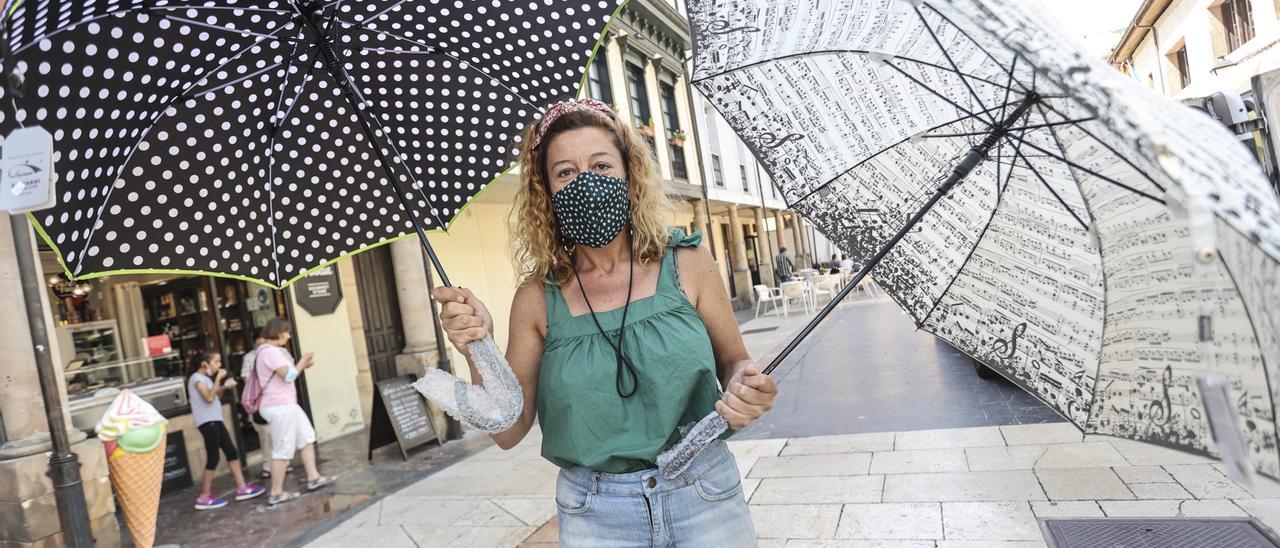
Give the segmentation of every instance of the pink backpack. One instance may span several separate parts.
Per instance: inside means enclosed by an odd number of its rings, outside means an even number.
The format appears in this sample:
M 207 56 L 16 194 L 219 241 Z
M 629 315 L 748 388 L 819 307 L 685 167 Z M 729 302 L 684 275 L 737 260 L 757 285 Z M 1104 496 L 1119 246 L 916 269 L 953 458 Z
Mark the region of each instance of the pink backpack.
M 260 358 L 260 351 L 264 348 L 260 347 L 255 350 L 255 362 L 250 377 L 246 379 L 245 387 L 241 395 L 241 403 L 247 413 L 251 415 L 256 415 L 259 410 L 260 403 L 265 391 L 258 373 L 258 358 Z

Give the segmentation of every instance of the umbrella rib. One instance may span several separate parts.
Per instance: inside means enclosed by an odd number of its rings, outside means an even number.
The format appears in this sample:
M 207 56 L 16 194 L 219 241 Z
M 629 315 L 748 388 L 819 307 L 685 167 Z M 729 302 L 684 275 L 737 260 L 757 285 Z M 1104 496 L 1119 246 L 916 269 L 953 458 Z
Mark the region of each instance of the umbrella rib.
M 1006 138 L 1013 138 L 1040 152 L 1050 158 L 1054 159 L 1116 186 L 1123 188 L 1148 199 L 1161 204 L 1167 203 L 1162 199 L 1106 176 L 1066 158 L 1053 153 L 1030 142 L 1025 140 L 1021 137 L 1014 137 L 1010 134 Z
M 313 46 L 300 54 L 294 54 L 284 60 L 267 66 L 263 68 L 229 81 L 223 82 L 215 86 L 196 92 L 190 92 L 184 97 L 191 98 L 218 92 L 222 90 L 233 86 L 261 75 L 278 69 L 283 66 L 290 64 L 296 59 L 312 53 L 319 46 Z
M 971 117 L 977 118 L 977 115 L 946 96 L 930 87 L 901 68 L 893 64 L 891 59 L 883 64 L 892 68 L 912 82 L 951 105 L 953 107 Z M 989 126 L 993 125 L 978 118 L 979 121 Z
M 156 124 L 175 103 L 185 97 L 188 91 L 197 84 L 199 80 L 190 85 L 187 89 L 180 93 L 174 95 L 164 107 L 158 110 L 139 138 L 130 149 L 124 160 L 119 164 L 121 168 L 117 171 L 116 178 L 122 173 L 138 149 L 138 145 L 147 137 Z M 252 44 L 234 53 L 218 65 L 209 70 L 205 74 L 212 73 L 229 65 L 241 56 L 269 38 L 259 38 Z M 105 211 L 108 202 L 116 185 L 109 185 L 98 210 L 96 220 L 100 219 L 102 211 Z M 81 250 L 89 249 L 92 238 L 96 233 L 96 227 L 98 223 L 95 222 L 84 240 Z M 83 263 L 84 255 L 82 252 L 76 262 L 76 271 Z M 282 25 L 276 32 L 278 33 L 288 29 L 288 25 Z
M 1015 127 L 1009 129 L 1012 131 L 1050 128 L 1063 125 L 1089 121 L 1096 120 L 1096 117 L 1090 117 L 1088 118 L 1058 122 Z M 940 134 L 928 135 L 923 135 L 922 138 L 946 138 L 987 135 L 983 132 L 972 132 L 970 133 Z
M 272 114 L 272 130 L 269 135 L 266 151 L 266 166 L 267 176 L 265 181 L 268 197 L 268 205 L 269 211 L 268 224 L 270 228 L 273 262 L 273 276 L 272 283 L 280 285 L 279 267 L 280 263 L 278 242 L 276 236 L 274 201 L 274 146 L 276 130 L 279 126 L 278 120 L 282 121 L 279 110 L 280 103 L 278 103 Z M 289 62 L 286 66 L 278 95 L 280 101 L 284 101 L 284 92 L 288 82 L 289 72 L 293 57 L 297 52 L 299 43 L 295 42 Z M 304 78 L 301 88 L 305 86 L 309 73 Z
M 862 55 L 881 54 L 882 52 L 863 50 L 848 49 L 846 50 L 822 50 L 808 51 L 771 58 L 746 64 L 704 77 L 692 80 L 690 84 L 696 84 L 710 79 L 746 69 L 769 63 L 801 57 L 836 54 L 858 54 Z M 893 56 L 892 59 L 899 59 L 947 72 L 955 72 L 951 68 L 921 60 L 900 56 Z M 974 75 L 964 75 L 972 79 L 1004 89 L 1003 85 L 998 82 Z
M 970 84 L 938 37 L 934 29 L 929 25 L 919 7 L 913 9 L 919 18 L 921 23 L 928 32 L 933 41 L 937 46 L 948 63 L 950 65 L 969 93 L 982 109 L 986 109 L 986 105 Z M 995 123 L 994 117 L 990 117 L 990 122 Z M 1008 91 L 1007 86 L 1004 90 Z
M 980 51 L 999 66 L 1001 62 L 968 33 L 962 28 L 954 23 L 951 19 L 931 5 L 925 4 L 932 11 L 953 27 L 963 36 L 967 39 Z M 1021 82 L 1014 80 L 1024 94 L 1030 91 L 1034 90 L 1034 84 L 1032 90 L 1028 90 Z M 1015 62 L 1017 56 L 1015 54 Z M 1012 70 L 1009 72 L 1012 74 Z
M 193 5 L 167 5 L 163 6 L 148 6 L 140 9 L 156 10 L 160 9 L 165 10 L 227 10 L 251 12 L 282 13 L 291 14 L 290 10 L 260 7 L 215 6 Z
M 368 117 L 377 125 L 379 134 L 383 137 L 388 146 L 398 159 L 400 164 L 408 175 L 413 184 L 411 187 L 417 190 L 428 207 L 431 215 L 441 229 L 447 230 L 448 226 L 442 222 L 438 214 L 439 209 L 426 194 L 424 187 L 410 168 L 409 163 L 383 125 L 381 120 L 376 116 Z M 388 177 L 388 183 L 398 186 L 398 182 Z M 408 210 L 405 215 L 413 215 L 412 211 Z M 370 144 L 376 146 L 375 142 Z
M 211 24 L 179 16 L 162 13 L 155 13 L 156 16 L 208 29 L 236 34 L 242 36 L 251 36 L 267 38 L 271 38 L 288 41 L 303 41 L 276 37 L 272 35 L 255 32 L 242 29 L 238 29 Z M 149 12 L 149 8 L 144 8 L 143 13 Z
M 1103 141 L 1083 126 L 1078 126 L 1077 129 L 1095 141 L 1106 149 L 1141 175 L 1160 191 L 1164 192 L 1165 188 L 1144 171 L 1136 165 L 1124 155 L 1115 150 L 1115 148 Z M 1068 118 L 1050 103 L 1046 101 L 1041 103 L 1050 111 L 1064 118 Z
M 872 155 L 858 162 L 844 171 L 836 175 L 826 182 L 819 186 L 811 190 L 802 197 L 788 204 L 789 208 L 803 202 L 816 193 L 825 188 L 840 178 L 879 156 L 881 154 L 914 138 L 914 136 L 902 139 L 890 146 L 886 147 Z M 945 123 L 925 131 L 930 131 L 956 123 L 970 119 L 976 119 L 976 114 L 970 114 L 965 116 Z M 985 123 L 979 119 L 977 120 L 981 123 Z
M 1063 199 L 1059 194 L 1037 169 L 1035 169 L 1030 160 L 1018 153 L 1017 157 L 1022 160 L 1040 182 L 1052 195 L 1058 202 L 1077 222 L 1086 232 L 1089 227 L 1078 215 Z
M 525 97 L 506 83 L 474 65 L 459 58 L 444 48 L 433 46 L 399 34 L 379 29 L 367 27 L 339 19 L 334 19 L 346 25 L 354 25 L 368 31 L 382 34 L 420 46 L 434 50 L 452 59 L 464 68 L 476 71 L 506 90 L 513 96 L 538 112 L 542 112 L 542 108 Z
M 1234 275 L 1221 252 L 1217 252 L 1217 256 L 1219 261 L 1231 282 L 1233 287 L 1240 298 L 1241 307 L 1244 311 L 1256 343 L 1261 350 L 1263 339 L 1259 336 L 1257 325 L 1254 320 L 1246 300 Z M 1265 352 L 1259 351 L 1259 358 L 1266 383 L 1268 387 L 1272 386 L 1270 376 L 1268 372 L 1266 356 Z M 1270 400 L 1271 408 L 1275 407 L 1274 397 L 1269 389 L 1267 393 Z M 1223 223 L 1229 226 L 1234 226 L 1229 223 Z M 1237 234 L 1245 235 L 1236 230 Z
M 1007 188 L 1012 178 L 1014 168 L 1018 166 L 1018 157 L 1022 156 L 1021 149 L 1021 140 L 1014 147 L 1013 154 L 1009 159 L 1009 169 L 1004 184 L 1002 185 L 997 181 L 999 192 L 1001 196 Z M 1019 135 L 1025 135 L 1024 131 Z

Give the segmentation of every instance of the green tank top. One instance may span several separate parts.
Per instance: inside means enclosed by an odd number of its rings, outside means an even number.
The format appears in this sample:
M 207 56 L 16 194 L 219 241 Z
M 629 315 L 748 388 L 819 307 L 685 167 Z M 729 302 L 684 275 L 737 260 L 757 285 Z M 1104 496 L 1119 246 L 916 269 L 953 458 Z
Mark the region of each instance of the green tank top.
M 547 333 L 538 382 L 537 407 L 542 436 L 542 456 L 562 468 L 581 466 L 608 473 L 627 473 L 654 467 L 657 455 L 680 440 L 678 426 L 694 422 L 713 411 L 715 402 L 721 398 L 712 346 L 701 317 L 680 288 L 674 250 L 679 247 L 696 247 L 702 239 L 699 231 L 688 236 L 674 229 L 662 259 L 656 294 L 630 303 L 623 351 L 635 367 L 638 383 L 634 394 L 623 399 L 616 388 L 616 354 L 608 341 L 604 339 L 589 313 L 571 317 L 558 285 L 549 281 L 544 284 L 547 309 Z M 623 309 L 596 313 L 599 322 L 616 344 Z

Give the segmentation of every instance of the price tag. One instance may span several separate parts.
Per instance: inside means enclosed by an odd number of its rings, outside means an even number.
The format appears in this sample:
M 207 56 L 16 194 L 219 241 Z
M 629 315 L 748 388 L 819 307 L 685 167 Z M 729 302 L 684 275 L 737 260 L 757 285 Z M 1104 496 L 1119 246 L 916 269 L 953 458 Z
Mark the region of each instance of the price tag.
M 3 155 L 0 161 L 0 209 L 10 213 L 19 213 L 49 208 L 56 203 L 55 179 L 53 169 L 53 138 L 49 132 L 38 126 L 15 129 L 3 142 Z

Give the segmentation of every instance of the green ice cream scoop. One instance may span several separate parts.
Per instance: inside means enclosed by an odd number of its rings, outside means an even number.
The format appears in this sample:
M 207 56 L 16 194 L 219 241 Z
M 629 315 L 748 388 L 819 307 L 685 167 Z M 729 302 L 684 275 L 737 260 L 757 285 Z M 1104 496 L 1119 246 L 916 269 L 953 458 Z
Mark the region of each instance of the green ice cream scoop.
M 135 453 L 143 453 L 151 451 L 161 444 L 164 439 L 164 424 L 155 424 L 129 430 L 117 438 L 117 445 L 126 452 Z

